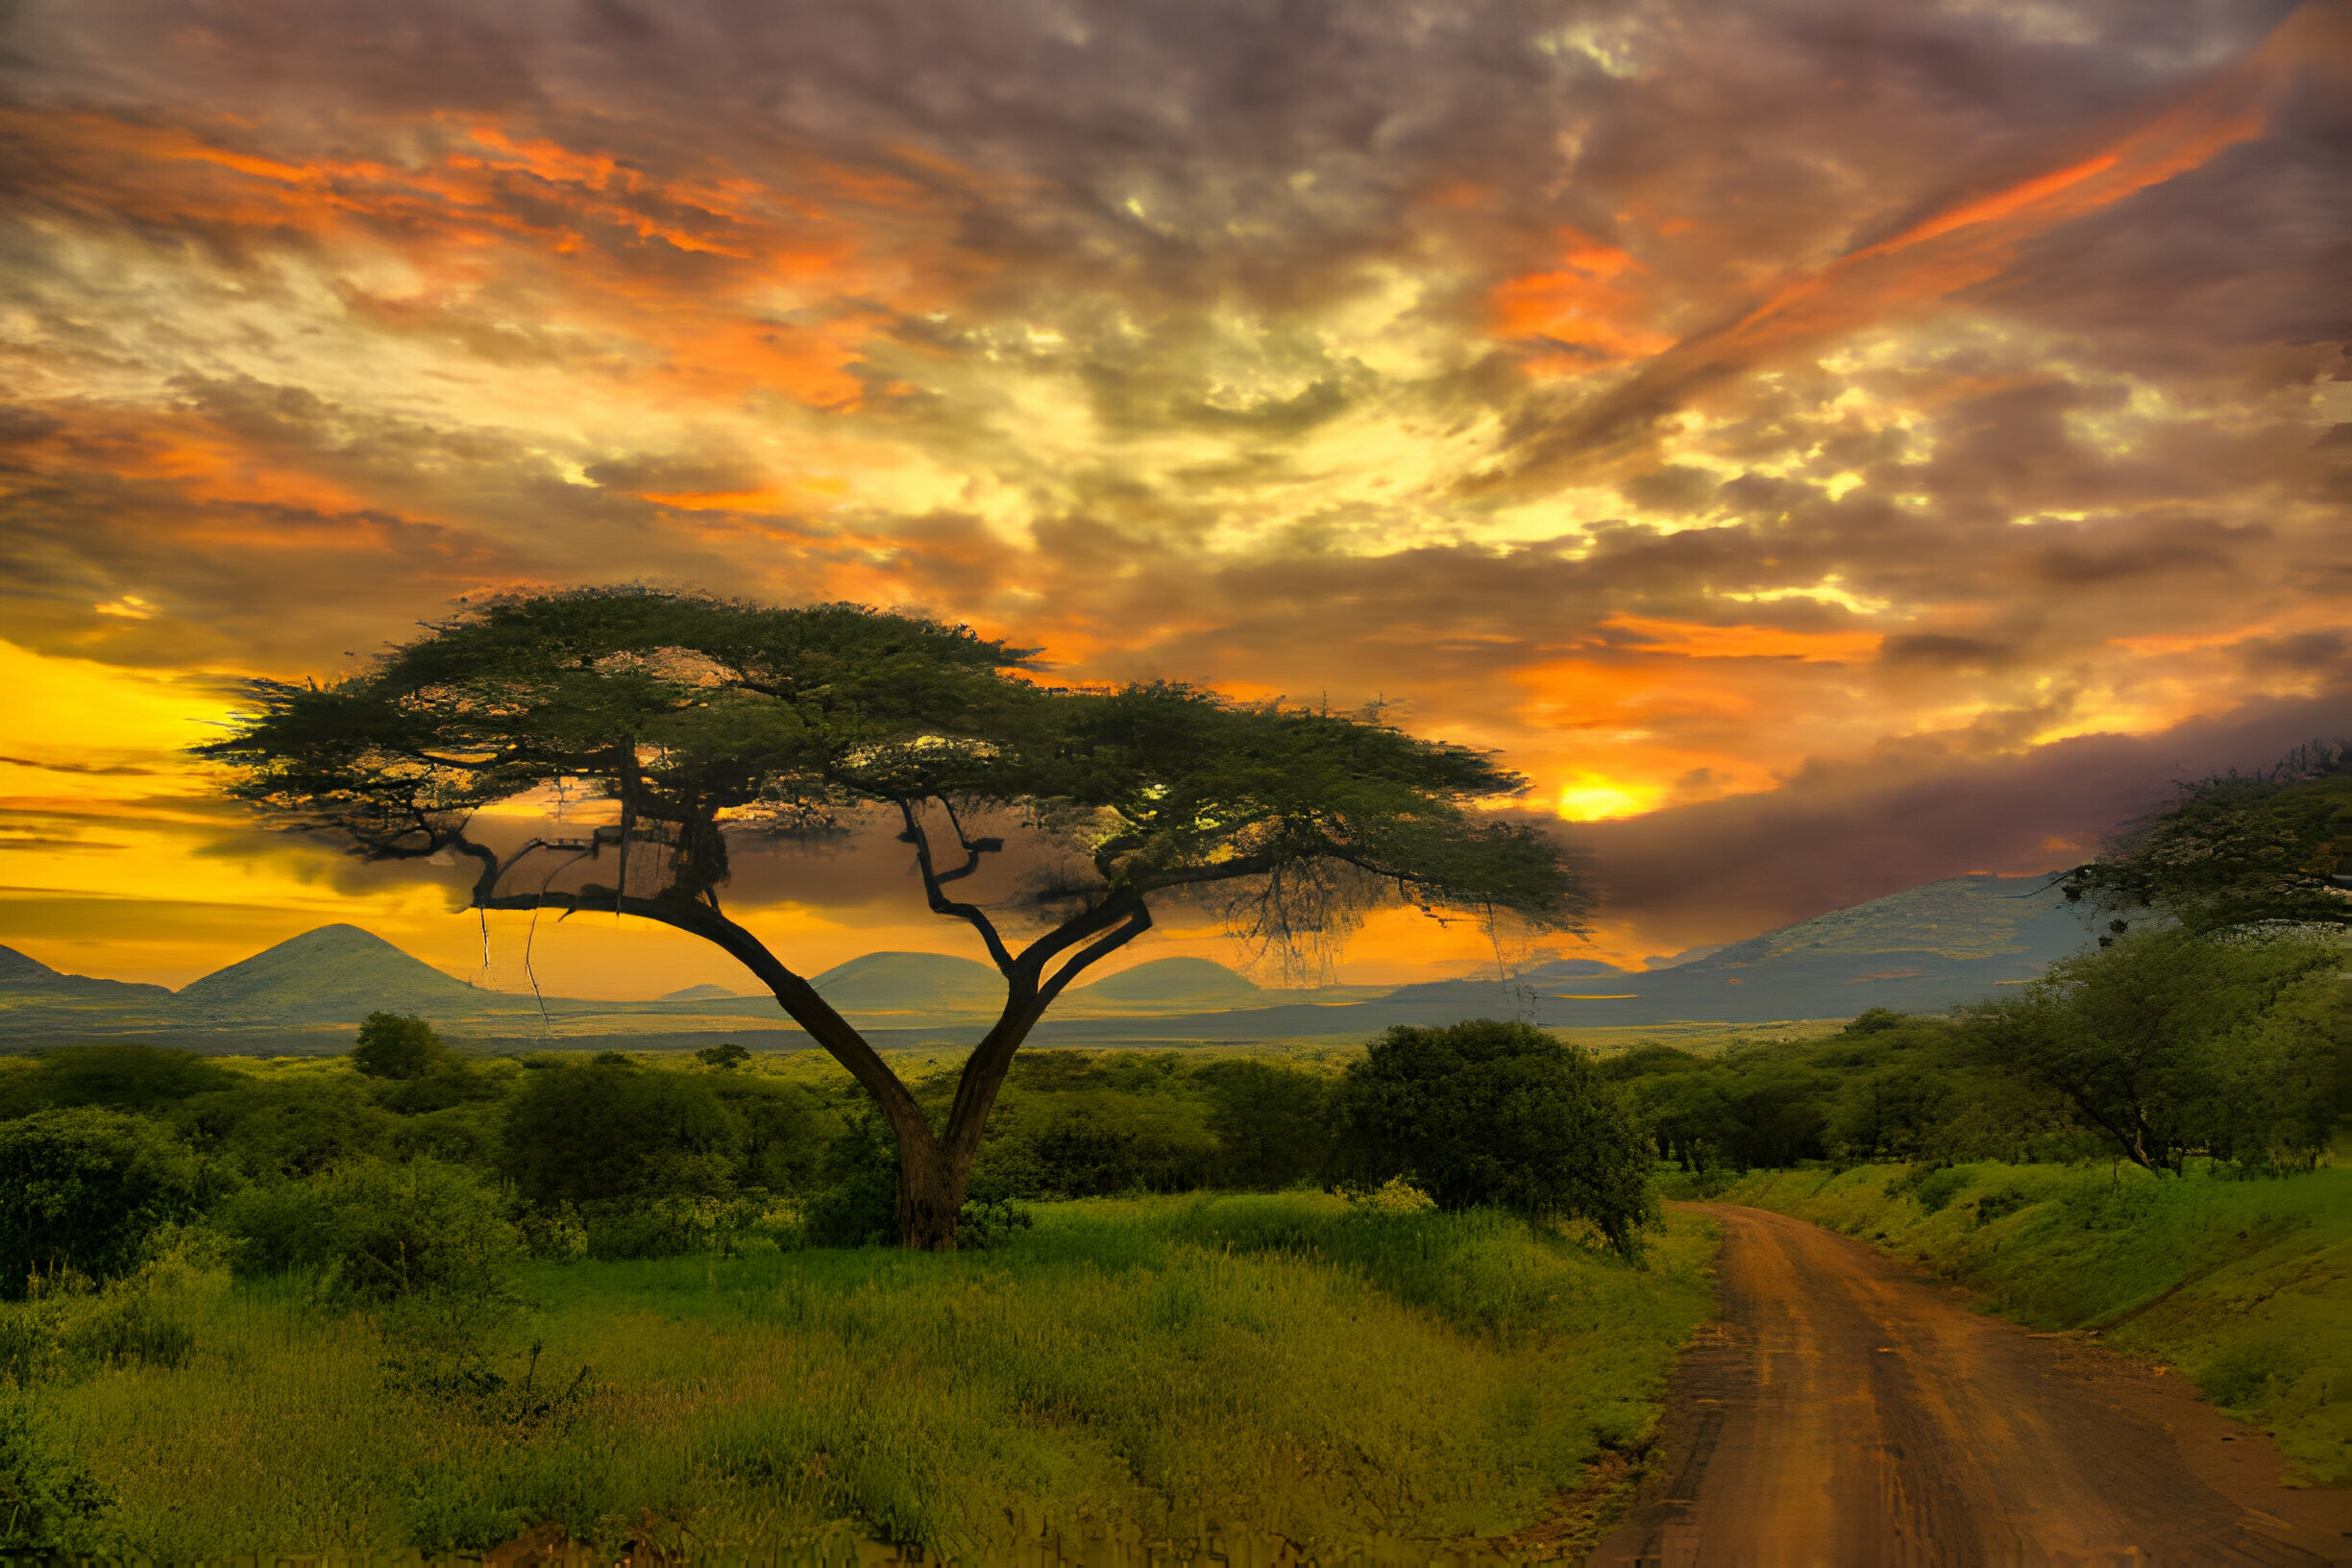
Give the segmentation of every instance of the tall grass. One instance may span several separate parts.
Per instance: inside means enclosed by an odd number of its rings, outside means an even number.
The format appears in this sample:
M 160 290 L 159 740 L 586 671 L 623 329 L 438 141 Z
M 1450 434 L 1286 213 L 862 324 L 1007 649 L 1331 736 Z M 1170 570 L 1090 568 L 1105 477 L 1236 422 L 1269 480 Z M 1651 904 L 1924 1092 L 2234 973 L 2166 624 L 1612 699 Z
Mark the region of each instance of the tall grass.
M 367 1320 L 310 1307 L 297 1281 L 232 1287 L 218 1279 L 180 1303 L 196 1346 L 182 1365 L 104 1368 L 41 1394 L 76 1455 L 116 1498 L 90 1546 L 160 1557 L 363 1547 L 484 1547 L 546 1523 L 577 1539 L 649 1544 L 700 1556 L 776 1548 L 847 1531 L 916 1542 L 968 1560 L 1003 1560 L 1041 1536 L 1277 1534 L 1306 1547 L 1497 1535 L 1532 1523 L 1598 1449 L 1643 1433 L 1675 1351 L 1707 1311 L 1707 1226 L 1678 1217 L 1643 1273 L 1499 1215 L 1369 1214 L 1317 1194 L 1254 1198 L 1104 1200 L 1045 1207 L 1035 1230 L 1002 1250 L 943 1256 L 829 1251 L 535 1265 L 522 1286 L 536 1305 L 524 1333 L 543 1343 L 527 1394 L 523 1342 L 503 1347 L 495 1397 L 429 1389 L 386 1372 L 391 1347 Z M 584 1366 L 593 1373 L 572 1403 L 551 1395 Z
M 2317 1481 L 2339 1483 L 2352 1475 L 2352 1170 L 2340 1165 L 2270 1180 L 2226 1180 L 2207 1173 L 2159 1179 L 2134 1167 L 1977 1164 L 1914 1175 L 1899 1165 L 1759 1175 L 1729 1188 L 1723 1198 L 1775 1210 L 1881 1242 L 1987 1292 L 2003 1312 L 2039 1329 L 2095 1330 L 2119 1351 L 2184 1368 L 2214 1402 L 2272 1431 L 2286 1453 Z

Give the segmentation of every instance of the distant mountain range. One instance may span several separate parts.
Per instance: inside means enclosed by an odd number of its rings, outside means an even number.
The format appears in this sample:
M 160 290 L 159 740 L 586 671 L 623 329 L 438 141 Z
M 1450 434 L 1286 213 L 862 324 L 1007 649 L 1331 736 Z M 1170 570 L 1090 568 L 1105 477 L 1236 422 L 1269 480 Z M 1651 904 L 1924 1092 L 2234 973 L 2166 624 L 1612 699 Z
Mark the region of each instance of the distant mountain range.
M 1521 1017 L 1548 1027 L 1845 1017 L 1874 1006 L 1937 1012 L 2021 984 L 2090 939 L 2046 878 L 1971 876 L 1942 881 L 1799 922 L 1669 967 L 1631 971 L 1590 958 L 1554 960 L 1502 980 L 1453 980 L 1407 986 L 1273 990 L 1204 958 L 1149 961 L 1067 992 L 1034 1038 L 1063 1043 L 1366 1035 L 1396 1023 L 1441 1024 L 1471 1017 Z M 362 929 L 343 923 L 315 929 L 191 983 L 181 991 L 63 973 L 0 946 L 0 1044 L 20 1046 L 101 1038 L 148 1038 L 221 1049 L 338 1050 L 359 1019 L 374 1010 L 421 1014 L 454 1038 L 485 1044 L 630 1042 L 648 1046 L 698 1043 L 720 1035 L 773 1048 L 803 1041 L 772 998 L 705 983 L 637 1003 L 519 994 L 481 989 L 438 970 Z M 949 955 L 884 951 L 819 973 L 812 984 L 862 1028 L 890 1044 L 974 1039 L 1002 1003 L 1001 980 L 990 966 Z

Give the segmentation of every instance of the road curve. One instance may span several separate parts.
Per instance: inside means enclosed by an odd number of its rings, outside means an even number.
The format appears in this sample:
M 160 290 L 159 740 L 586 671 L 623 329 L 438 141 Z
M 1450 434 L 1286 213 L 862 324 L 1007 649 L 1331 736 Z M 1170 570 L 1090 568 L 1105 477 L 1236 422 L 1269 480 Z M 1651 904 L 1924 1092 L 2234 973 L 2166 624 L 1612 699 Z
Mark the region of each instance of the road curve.
M 2117 1565 L 2335 1563 L 2352 1561 L 2344 1491 L 2296 1492 L 2276 1485 L 2285 1463 L 2265 1437 L 2203 1406 L 2178 1376 L 2164 1377 L 2069 1336 L 2040 1335 L 1967 1310 L 1955 1293 L 1867 1245 L 1774 1213 L 1729 1205 L 1692 1206 L 1724 1225 L 1718 1274 L 1721 1313 L 1678 1367 L 1660 1434 L 1662 1462 L 1588 1562 L 1592 1568 L 2101 1568 Z

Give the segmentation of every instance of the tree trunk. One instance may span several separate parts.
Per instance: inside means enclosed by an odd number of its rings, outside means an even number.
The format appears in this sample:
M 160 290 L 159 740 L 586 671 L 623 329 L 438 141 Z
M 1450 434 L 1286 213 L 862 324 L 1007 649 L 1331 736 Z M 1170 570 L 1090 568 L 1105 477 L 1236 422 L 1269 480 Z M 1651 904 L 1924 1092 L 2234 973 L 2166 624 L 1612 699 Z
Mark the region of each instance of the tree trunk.
M 896 1199 L 896 1215 L 901 1246 L 912 1250 L 949 1251 L 956 1249 L 956 1224 L 962 1206 L 967 1172 L 959 1169 L 945 1149 L 926 1133 L 922 1138 L 899 1138 L 899 1178 Z

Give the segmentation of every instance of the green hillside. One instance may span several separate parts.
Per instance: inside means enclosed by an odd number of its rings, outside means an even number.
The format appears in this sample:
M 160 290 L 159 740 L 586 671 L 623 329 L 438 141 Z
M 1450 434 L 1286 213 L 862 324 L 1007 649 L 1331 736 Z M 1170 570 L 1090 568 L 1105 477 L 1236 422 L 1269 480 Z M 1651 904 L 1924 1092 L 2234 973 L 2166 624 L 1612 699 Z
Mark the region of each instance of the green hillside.
M 1092 1011 L 1211 1011 L 1223 1008 L 1261 1006 L 1273 999 L 1251 979 L 1213 961 L 1195 957 L 1171 957 L 1151 961 L 1075 989 L 1066 996 L 1070 1006 Z
M 530 1005 L 528 1000 L 482 991 L 433 968 L 375 935 L 347 923 L 314 929 L 190 983 L 177 994 L 176 1010 L 212 1023 L 237 1020 L 355 1022 L 370 1012 L 420 1013 L 437 1017 L 482 1012 L 501 1002 L 510 1007 Z
M 863 1015 L 995 1012 L 1004 1004 L 1005 982 L 991 966 L 950 955 L 898 951 L 868 954 L 822 972 L 811 982 L 822 996 L 841 1012 Z

